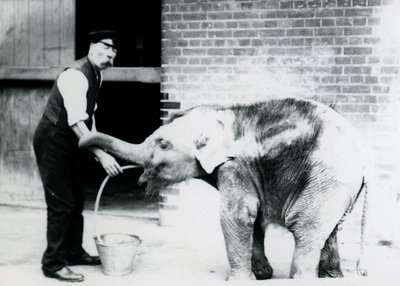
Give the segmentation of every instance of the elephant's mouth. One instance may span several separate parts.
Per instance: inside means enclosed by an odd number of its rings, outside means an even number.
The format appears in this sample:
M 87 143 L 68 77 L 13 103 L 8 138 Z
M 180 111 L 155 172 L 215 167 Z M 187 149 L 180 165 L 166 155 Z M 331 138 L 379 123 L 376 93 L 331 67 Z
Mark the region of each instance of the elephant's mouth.
M 145 170 L 143 174 L 139 177 L 138 183 L 141 187 L 141 185 L 146 185 L 146 196 L 150 197 L 150 198 L 159 196 L 160 192 L 164 189 L 169 185 L 172 183 L 165 180 L 158 179 L 155 172 L 151 170 Z

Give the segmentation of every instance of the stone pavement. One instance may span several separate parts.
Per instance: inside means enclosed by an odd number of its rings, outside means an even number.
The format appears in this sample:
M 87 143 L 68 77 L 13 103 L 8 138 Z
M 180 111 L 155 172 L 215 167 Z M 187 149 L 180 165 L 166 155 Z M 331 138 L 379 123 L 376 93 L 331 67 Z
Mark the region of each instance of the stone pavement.
M 158 212 L 156 203 L 152 202 L 145 204 L 136 203 L 122 204 L 123 198 L 117 208 L 105 207 L 98 219 L 99 233 L 124 232 L 138 235 L 143 240 L 135 259 L 135 270 L 127 276 L 116 277 L 104 275 L 100 266 L 73 266 L 73 270 L 85 274 L 85 281 L 74 285 L 174 285 L 307 285 L 377 285 L 385 283 L 385 285 L 398 285 L 397 272 L 400 268 L 400 257 L 399 250 L 391 247 L 374 245 L 369 247 L 369 278 L 358 278 L 354 271 L 355 261 L 358 255 L 358 243 L 340 243 L 345 279 L 287 280 L 293 246 L 291 235 L 279 228 L 271 228 L 266 239 L 266 251 L 274 269 L 274 279 L 267 281 L 253 281 L 225 282 L 228 266 L 223 238 L 218 219 L 218 200 L 215 196 L 205 207 L 201 197 L 196 197 L 181 210 L 182 221 L 177 226 L 161 227 L 158 223 Z M 70 284 L 43 277 L 40 268 L 40 259 L 45 247 L 46 214 L 44 209 L 20 207 L 0 206 L 0 286 L 23 285 L 66 285 Z M 85 220 L 84 246 L 91 255 L 97 253 L 94 241 L 94 217 L 92 208 L 88 207 L 84 212 Z

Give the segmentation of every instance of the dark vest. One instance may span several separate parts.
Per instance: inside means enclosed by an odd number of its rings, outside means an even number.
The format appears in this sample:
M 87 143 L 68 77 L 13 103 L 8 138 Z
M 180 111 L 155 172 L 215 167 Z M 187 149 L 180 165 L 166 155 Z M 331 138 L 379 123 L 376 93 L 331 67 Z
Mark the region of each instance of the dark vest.
M 100 83 L 100 75 L 95 70 L 93 66 L 86 57 L 73 63 L 68 67 L 65 70 L 69 68 L 73 68 L 82 72 L 88 80 L 89 86 L 86 96 L 87 100 L 87 104 L 86 113 L 90 116 L 85 122 L 89 129 L 90 129 L 92 125 L 92 118 L 94 111 L 95 106 Z M 57 79 L 52 88 L 49 99 L 44 112 L 44 116 L 56 125 L 62 128 L 68 128 L 69 126 L 67 120 L 67 112 L 64 106 L 64 102 L 57 85 Z

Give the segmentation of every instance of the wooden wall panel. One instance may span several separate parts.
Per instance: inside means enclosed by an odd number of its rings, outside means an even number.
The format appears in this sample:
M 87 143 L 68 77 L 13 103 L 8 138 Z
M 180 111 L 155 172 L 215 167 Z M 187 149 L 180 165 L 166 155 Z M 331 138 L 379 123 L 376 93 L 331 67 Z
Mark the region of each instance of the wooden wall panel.
M 30 57 L 29 48 L 29 40 L 28 42 L 29 36 L 30 27 L 29 20 L 29 0 L 20 0 L 14 2 L 15 11 L 19 11 L 15 13 L 19 16 L 14 18 L 17 20 L 14 22 L 15 32 L 15 50 L 14 65 L 19 66 L 29 66 L 29 55 Z
M 12 129 L 10 119 L 11 119 L 12 105 L 13 100 L 12 96 L 12 89 L 5 88 L 7 89 L 0 89 L 0 110 L 3 112 L 0 112 L 0 135 L 1 133 L 0 140 L 0 179 L 1 179 L 0 183 L 4 184 L 8 183 L 8 177 L 11 172 L 9 167 L 7 164 L 6 154 L 11 148 L 10 138 L 12 138 Z
M 0 56 L 0 65 L 14 65 L 14 40 L 15 36 L 14 19 L 15 10 L 14 9 L 14 0 L 5 0 L 0 2 L 2 7 L 3 12 L 0 21 L 2 21 L 2 28 L 0 38 L 1 51 L 2 53 Z
M 68 63 L 75 59 L 75 0 L 0 0 L 0 66 L 55 66 Z
M 31 148 L 31 137 L 32 133 L 30 129 L 30 122 L 29 113 L 31 112 L 26 112 L 31 110 L 31 104 L 29 94 L 29 90 L 23 89 L 13 88 L 13 100 L 11 108 L 12 111 L 10 115 L 10 123 L 12 127 L 12 136 L 10 141 L 13 151 L 29 151 Z
M 23 198 L 23 193 L 28 194 L 33 191 L 28 188 L 32 185 L 36 185 L 38 184 L 37 180 L 38 176 L 37 168 L 35 158 L 33 151 L 13 150 L 9 150 L 4 156 L 4 163 L 7 168 L 7 177 L 3 177 L 4 181 L 9 185 L 16 186 L 27 186 L 24 188 L 19 188 L 18 193 L 20 194 L 13 194 Z M 33 183 L 33 181 L 36 177 L 36 179 Z
M 45 14 L 44 25 L 45 39 L 44 46 L 45 52 L 44 65 L 49 66 L 54 66 L 60 64 L 60 12 L 59 1 L 51 0 L 46 0 L 44 4 Z
M 37 190 L 36 186 L 40 186 L 40 181 L 38 173 L 32 145 L 33 134 L 43 112 L 50 90 L 49 84 L 41 85 L 35 84 L 32 86 L 21 87 L 13 86 L 8 86 L 0 88 L 0 119 L 0 194 L 11 192 L 10 197 L 18 197 L 25 198 L 40 195 L 35 193 Z M 0 203 L 11 203 L 5 201 Z
M 0 141 L 0 154 L 4 153 L 4 150 L 10 149 L 10 144 L 9 140 L 12 136 L 12 128 L 10 118 L 11 120 L 12 104 L 13 104 L 12 89 L 0 89 L 0 110 L 3 112 L 0 112 L 0 134 L 1 132 Z M 1 155 L 0 158 L 1 160 Z
M 74 0 L 60 0 L 60 51 L 61 55 L 60 60 L 60 64 L 70 64 L 71 60 L 75 59 L 75 28 L 76 6 Z
M 5 11 L 5 7 L 4 5 L 0 5 L 0 66 L 3 65 L 3 57 L 4 51 L 3 42 L 5 38 L 5 25 L 4 20 L 5 14 L 4 9 Z
M 29 61 L 29 66 L 40 66 L 44 64 L 44 37 L 45 39 L 44 30 L 44 0 L 29 0 L 29 24 L 31 28 L 29 34 L 29 54 L 30 52 Z
M 32 132 L 32 137 L 33 135 L 33 130 L 35 130 L 37 126 L 45 108 L 50 91 L 50 84 L 49 87 L 35 88 L 37 89 L 31 90 L 31 91 L 27 97 L 31 98 L 30 99 L 29 101 L 30 105 L 29 122 L 29 127 L 28 127 Z
M 8 67 L 36 67 L 57 66 L 64 63 L 71 63 L 75 58 L 75 0 L 0 0 L 0 67 L 4 69 Z M 0 81 L 0 196 L 4 201 L 0 201 L 0 203 L 12 203 L 6 200 L 15 200 L 42 195 L 41 186 L 32 145 L 33 133 L 43 112 L 49 94 L 51 82 L 17 81 Z

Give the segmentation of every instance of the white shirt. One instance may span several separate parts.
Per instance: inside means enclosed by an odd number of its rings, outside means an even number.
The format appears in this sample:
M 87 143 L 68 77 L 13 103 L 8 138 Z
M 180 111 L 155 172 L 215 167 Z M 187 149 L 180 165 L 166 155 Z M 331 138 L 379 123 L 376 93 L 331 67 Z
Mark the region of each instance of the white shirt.
M 86 94 L 88 90 L 89 86 L 88 81 L 86 77 L 82 72 L 75 69 L 70 68 L 62 72 L 59 76 L 57 81 L 57 85 L 61 95 L 64 101 L 64 106 L 67 112 L 67 117 L 68 125 L 71 126 L 77 123 L 77 122 L 86 120 L 90 116 L 86 113 L 87 103 Z M 95 111 L 97 107 L 97 103 L 95 109 Z

